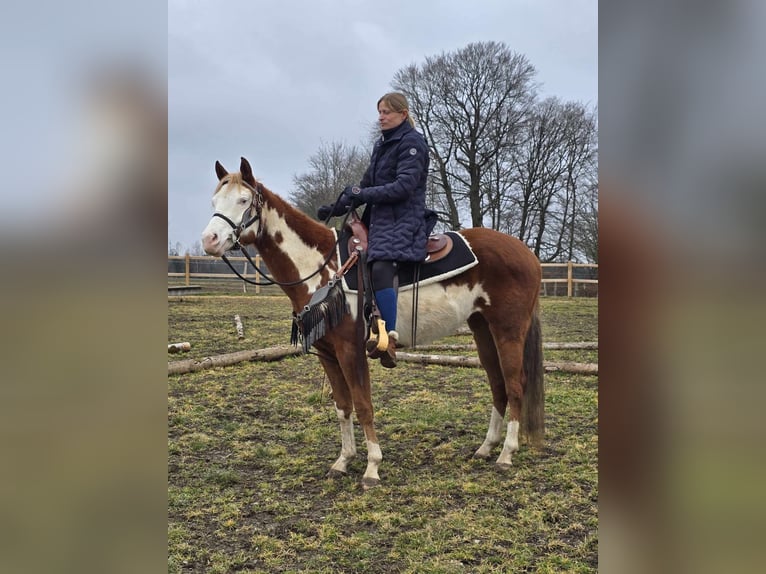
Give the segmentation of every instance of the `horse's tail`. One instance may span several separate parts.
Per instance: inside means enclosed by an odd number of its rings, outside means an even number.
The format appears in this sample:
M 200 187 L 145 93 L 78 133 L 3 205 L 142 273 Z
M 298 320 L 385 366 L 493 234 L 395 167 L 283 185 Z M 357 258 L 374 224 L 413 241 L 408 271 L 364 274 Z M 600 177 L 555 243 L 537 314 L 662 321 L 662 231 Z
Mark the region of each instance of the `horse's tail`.
M 544 406 L 545 401 L 544 390 L 544 374 L 541 327 L 539 312 L 539 307 L 536 307 L 526 336 L 523 361 L 523 370 L 526 381 L 522 411 L 522 430 L 529 444 L 537 448 L 542 448 L 544 441 Z

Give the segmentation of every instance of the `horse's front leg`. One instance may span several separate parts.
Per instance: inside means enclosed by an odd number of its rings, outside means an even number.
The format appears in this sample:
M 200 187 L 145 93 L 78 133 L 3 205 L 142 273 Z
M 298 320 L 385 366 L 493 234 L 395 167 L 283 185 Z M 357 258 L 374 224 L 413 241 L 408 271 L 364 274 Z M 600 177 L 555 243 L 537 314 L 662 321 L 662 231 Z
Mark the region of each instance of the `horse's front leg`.
M 362 479 L 361 483 L 364 490 L 378 486 L 380 481 L 378 470 L 383 458 L 381 449 L 378 442 L 374 427 L 371 423 L 369 427 L 365 425 L 364 429 L 368 454 L 368 462 L 367 467 Z
M 370 393 L 369 379 L 364 387 L 358 386 L 352 391 L 357 417 L 364 431 L 367 449 L 367 467 L 363 476 L 361 483 L 364 490 L 378 486 L 380 482 L 378 470 L 383 458 L 381 449 L 375 432 L 373 410 Z
M 352 417 L 353 413 L 353 405 L 348 386 L 338 362 L 331 353 L 333 349 L 329 348 L 320 349 L 320 361 L 329 379 L 335 401 L 335 408 L 340 427 L 341 441 L 341 451 L 339 456 L 328 472 L 328 477 L 346 476 L 348 463 L 356 457 L 356 444 Z
M 327 475 L 330 477 L 346 476 L 348 463 L 356 457 L 356 446 L 353 427 L 352 414 L 350 410 L 348 412 L 341 408 L 336 404 L 336 413 L 340 424 L 341 440 L 341 451 L 339 457 L 332 466 Z
M 374 426 L 374 410 L 372 405 L 369 366 L 365 355 L 350 345 L 345 345 L 343 352 L 339 354 L 339 364 L 348 385 L 357 419 L 362 427 L 364 432 L 367 449 L 367 466 L 361 482 L 362 487 L 366 490 L 380 484 L 379 469 L 383 457 Z

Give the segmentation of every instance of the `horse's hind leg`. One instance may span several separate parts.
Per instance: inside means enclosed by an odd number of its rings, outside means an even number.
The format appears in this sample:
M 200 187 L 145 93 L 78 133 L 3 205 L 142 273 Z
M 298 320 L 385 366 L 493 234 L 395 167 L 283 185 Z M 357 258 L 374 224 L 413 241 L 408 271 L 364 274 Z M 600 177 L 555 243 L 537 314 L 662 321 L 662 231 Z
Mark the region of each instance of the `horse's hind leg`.
M 487 435 L 479 449 L 475 452 L 474 457 L 484 459 L 490 458 L 491 450 L 502 441 L 503 421 L 507 403 L 507 398 L 504 379 L 495 343 L 486 321 L 482 315 L 476 313 L 469 318 L 468 324 L 472 331 L 477 346 L 480 361 L 487 374 L 492 394 L 493 403 Z
M 496 462 L 497 467 L 504 470 L 510 468 L 513 454 L 519 449 L 519 434 L 524 394 L 523 375 L 524 340 L 521 336 L 514 338 L 511 330 L 504 328 L 500 331 L 491 328 L 505 385 L 505 393 L 507 397 L 507 407 L 508 421 L 505 439 L 502 450 Z M 527 325 L 522 326 L 525 330 Z

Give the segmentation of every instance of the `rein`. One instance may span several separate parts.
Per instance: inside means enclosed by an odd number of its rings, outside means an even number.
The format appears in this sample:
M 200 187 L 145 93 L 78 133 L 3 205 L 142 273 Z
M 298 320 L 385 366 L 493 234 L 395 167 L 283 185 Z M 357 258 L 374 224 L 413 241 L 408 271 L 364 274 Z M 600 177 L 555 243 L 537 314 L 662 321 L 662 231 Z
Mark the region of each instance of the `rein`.
M 266 280 L 266 282 L 259 282 L 248 279 L 239 273 L 225 255 L 220 256 L 235 274 L 242 280 L 252 285 L 263 286 L 277 285 L 282 287 L 299 285 L 310 279 L 322 271 L 327 265 L 334 255 L 340 239 L 339 235 L 332 249 L 328 254 L 321 266 L 315 271 L 306 277 L 290 282 L 281 282 L 271 279 L 262 271 L 261 271 L 243 245 L 237 240 L 234 247 L 239 248 L 258 274 Z

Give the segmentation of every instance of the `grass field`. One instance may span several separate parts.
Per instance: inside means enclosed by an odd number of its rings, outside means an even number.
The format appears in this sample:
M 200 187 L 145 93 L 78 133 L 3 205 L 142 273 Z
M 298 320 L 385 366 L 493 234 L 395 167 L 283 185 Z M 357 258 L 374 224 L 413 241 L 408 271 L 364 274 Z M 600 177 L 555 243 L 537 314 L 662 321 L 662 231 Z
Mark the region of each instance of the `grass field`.
M 400 364 L 394 371 L 371 365 L 377 429 L 384 458 L 380 471 L 382 486 L 364 493 L 358 484 L 367 462 L 361 430 L 356 426 L 359 455 L 345 478 L 331 479 L 324 477 L 341 449 L 339 431 L 327 382 L 315 357 L 301 356 L 270 363 L 247 363 L 168 378 L 168 572 L 416 573 L 593 572 L 597 570 L 598 435 L 597 376 L 546 373 L 546 448 L 540 452 L 521 446 L 508 473 L 498 472 L 492 463 L 471 458 L 485 436 L 491 407 L 489 389 L 481 369 Z M 288 344 L 291 324 L 289 301 L 281 296 L 212 295 L 169 299 L 168 342 L 190 341 L 191 352 L 167 357 L 171 360 Z M 545 341 L 597 341 L 597 300 L 544 298 L 541 305 Z M 546 359 L 597 362 L 597 351 L 546 351 Z M 238 313 L 245 325 L 246 339 L 238 342 L 232 319 Z M 471 336 L 452 336 L 444 343 L 468 343 Z

